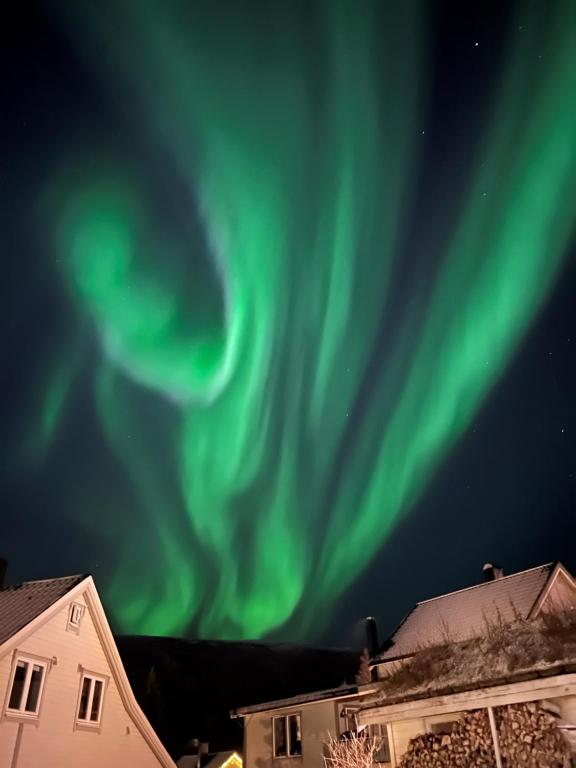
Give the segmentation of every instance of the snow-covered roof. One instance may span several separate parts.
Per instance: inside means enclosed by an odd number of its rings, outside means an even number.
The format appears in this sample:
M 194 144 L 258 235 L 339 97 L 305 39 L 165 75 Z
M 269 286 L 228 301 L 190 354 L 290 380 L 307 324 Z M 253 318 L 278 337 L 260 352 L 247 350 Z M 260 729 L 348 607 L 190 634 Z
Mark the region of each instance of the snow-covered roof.
M 87 577 L 83 575 L 75 575 L 67 577 L 26 582 L 8 587 L 0 590 L 0 645 L 1 645 L 41 614 L 54 603 Z
M 547 584 L 555 567 L 554 562 L 420 602 L 413 608 L 390 638 L 389 647 L 373 659 L 376 664 L 411 655 L 428 646 L 467 640 L 482 634 L 486 627 L 486 622 L 502 621 L 509 622 L 520 617 L 524 619 L 528 617 Z

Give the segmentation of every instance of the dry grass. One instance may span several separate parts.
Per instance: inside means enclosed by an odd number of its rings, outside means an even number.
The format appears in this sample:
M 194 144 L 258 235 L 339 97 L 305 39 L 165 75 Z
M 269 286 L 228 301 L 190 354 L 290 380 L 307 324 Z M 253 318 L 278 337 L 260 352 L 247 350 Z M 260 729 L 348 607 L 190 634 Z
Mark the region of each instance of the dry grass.
M 500 615 L 490 620 L 485 618 L 485 628 L 482 636 L 462 642 L 450 642 L 448 637 L 444 638 L 442 644 L 422 649 L 396 669 L 382 683 L 383 696 L 388 697 L 406 693 L 430 691 L 434 689 L 454 688 L 472 683 L 484 683 L 518 673 L 528 672 L 558 664 L 576 662 L 576 610 L 544 614 L 535 620 L 528 621 L 516 614 L 513 622 L 505 622 Z

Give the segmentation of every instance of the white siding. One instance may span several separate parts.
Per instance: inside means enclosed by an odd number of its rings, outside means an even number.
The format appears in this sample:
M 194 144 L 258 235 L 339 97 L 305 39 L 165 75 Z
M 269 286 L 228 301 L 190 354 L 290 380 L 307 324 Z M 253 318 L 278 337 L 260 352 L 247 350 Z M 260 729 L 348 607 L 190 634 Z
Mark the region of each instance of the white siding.
M 559 708 L 563 726 L 576 726 L 576 696 L 566 696 L 557 698 L 553 701 Z M 562 732 L 570 745 L 573 757 L 576 757 L 576 732 L 569 727 Z
M 244 768 L 324 768 L 323 752 L 325 740 L 329 732 L 335 735 L 337 731 L 337 709 L 334 701 L 330 700 L 274 712 L 256 713 L 245 717 L 244 756 Z M 283 758 L 273 758 L 272 717 L 298 712 L 301 716 L 302 740 L 302 756 Z
M 396 762 L 399 762 L 407 748 L 410 740 L 420 734 L 426 731 L 424 719 L 418 718 L 393 723 L 390 728 L 392 735 L 393 746 Z
M 551 587 L 549 592 L 544 601 L 542 607 L 542 611 L 567 610 L 576 608 L 576 591 L 573 585 L 561 571 Z
M 16 768 L 66 768 L 102 768 L 106 766 L 148 768 L 157 768 L 162 764 L 155 756 L 125 709 L 96 631 L 89 609 L 85 610 L 78 635 L 67 630 L 68 609 L 67 605 L 40 627 L 17 648 L 17 652 L 32 654 L 53 660 L 46 677 L 38 721 L 24 724 Z M 103 701 L 101 722 L 98 730 L 81 730 L 74 727 L 81 675 L 79 666 L 109 678 Z M 8 683 L 14 652 L 0 659 L 0 703 L 3 715 L 0 724 L 0 768 L 10 767 L 18 725 L 5 716 Z
M 576 696 L 566 696 L 562 697 L 558 697 L 552 701 L 559 707 L 561 716 L 565 721 L 576 726 Z

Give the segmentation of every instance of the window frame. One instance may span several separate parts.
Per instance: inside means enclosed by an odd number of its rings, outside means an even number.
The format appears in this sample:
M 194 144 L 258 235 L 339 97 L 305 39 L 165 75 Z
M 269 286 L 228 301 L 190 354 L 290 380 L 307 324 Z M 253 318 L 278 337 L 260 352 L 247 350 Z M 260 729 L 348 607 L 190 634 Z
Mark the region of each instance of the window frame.
M 272 724 L 272 749 L 273 759 L 286 759 L 303 758 L 302 720 L 302 713 L 299 711 L 295 711 L 272 716 L 271 720 Z M 300 737 L 299 741 L 300 749 L 299 753 L 291 753 L 291 740 L 289 723 L 291 718 L 297 718 Z M 276 732 L 276 720 L 284 722 L 284 727 L 286 750 L 286 754 L 282 755 L 277 755 Z
M 85 610 L 85 606 L 81 603 L 76 602 L 72 602 L 69 607 L 67 625 L 67 629 L 79 634 L 79 632 Z
M 47 676 L 51 665 L 51 660 L 41 657 L 16 651 L 13 657 L 9 681 L 7 688 L 4 709 L 4 716 L 11 719 L 20 719 L 26 721 L 35 721 L 39 719 Z M 27 665 L 20 701 L 19 708 L 9 707 L 19 663 Z M 26 710 L 25 707 L 30 691 L 32 675 L 35 666 L 42 668 L 42 675 L 36 701 L 35 710 Z
M 374 758 L 374 763 L 380 765 L 390 765 L 392 762 L 392 755 L 390 733 L 387 723 L 373 723 L 367 726 L 367 738 L 375 740 L 378 739 L 381 741 L 380 747 Z M 386 759 L 378 759 L 378 755 L 384 746 L 385 746 L 387 757 Z
M 109 678 L 104 675 L 80 668 L 81 672 L 74 718 L 75 728 L 94 730 L 99 730 L 101 726 L 104 706 L 104 702 Z M 96 720 L 91 719 L 90 715 L 92 710 L 95 688 L 97 682 L 101 683 L 101 691 L 98 709 L 98 715 Z M 91 681 L 90 682 L 86 704 L 86 718 L 80 718 L 80 708 L 82 704 L 82 697 L 85 680 Z
M 438 735 L 444 734 L 448 735 L 451 734 L 455 726 L 459 721 L 459 719 L 446 719 L 444 720 L 440 720 L 433 722 L 428 722 L 426 729 L 427 733 Z

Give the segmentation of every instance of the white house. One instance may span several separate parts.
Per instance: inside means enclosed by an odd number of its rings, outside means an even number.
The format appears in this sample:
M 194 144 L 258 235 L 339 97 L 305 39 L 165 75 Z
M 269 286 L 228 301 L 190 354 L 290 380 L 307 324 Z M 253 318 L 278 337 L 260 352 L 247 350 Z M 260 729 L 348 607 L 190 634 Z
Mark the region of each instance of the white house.
M 244 767 L 249 768 L 324 768 L 324 745 L 329 734 L 337 738 L 343 733 L 356 728 L 356 716 L 363 698 L 377 691 L 372 684 L 345 686 L 240 708 L 233 711 L 230 717 L 243 719 L 244 729 Z M 388 759 L 385 744 L 379 757 L 384 764 Z M 375 725 L 372 730 L 380 731 L 379 725 Z
M 359 724 L 373 727 L 377 725 L 387 732 L 392 767 L 400 762 L 411 741 L 421 734 L 448 734 L 467 712 L 484 710 L 490 724 L 495 752 L 499 749 L 494 713 L 499 708 L 530 703 L 554 712 L 567 740 L 572 742 L 576 756 L 576 637 L 570 627 L 556 659 L 542 659 L 530 646 L 539 640 L 539 633 L 532 629 L 541 617 L 552 614 L 565 615 L 576 609 L 576 581 L 561 564 L 551 563 L 507 576 L 491 563 L 485 566 L 486 581 L 478 585 L 418 603 L 398 627 L 381 653 L 372 660 L 376 679 L 380 681 L 381 690 L 358 714 Z M 489 654 L 490 643 L 482 641 L 492 632 L 496 634 L 496 643 L 517 642 L 517 648 L 503 648 L 498 654 Z M 427 673 L 418 680 L 418 665 L 426 657 Z M 518 654 L 512 669 L 498 660 Z M 499 754 L 496 765 L 502 765 Z
M 0 768 L 129 768 L 176 768 L 174 763 L 156 735 L 134 698 L 93 580 L 89 575 L 27 582 L 0 590 Z
M 470 711 L 483 710 L 488 713 L 498 707 L 540 702 L 556 710 L 567 736 L 576 735 L 576 668 L 573 657 L 548 664 L 544 670 L 538 664 L 511 675 L 503 675 L 498 669 L 488 669 L 480 686 L 464 668 L 464 682 L 451 679 L 449 674 L 433 676 L 421 687 L 386 693 L 386 682 L 426 649 L 454 645 L 459 647 L 486 634 L 488 626 L 507 626 L 516 621 L 530 632 L 531 621 L 546 614 L 576 610 L 576 581 L 561 564 L 549 564 L 507 576 L 497 567 L 487 564 L 484 569 L 485 581 L 481 584 L 418 603 L 405 618 L 382 649 L 371 661 L 373 683 L 362 686 L 349 686 L 241 708 L 231 713 L 232 717 L 242 717 L 244 724 L 244 763 L 247 768 L 324 768 L 325 743 L 329 735 L 337 737 L 349 730 L 359 730 L 379 739 L 382 745 L 376 761 L 384 768 L 397 766 L 413 738 L 422 733 L 442 734 Z

